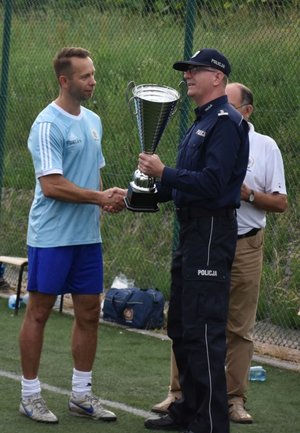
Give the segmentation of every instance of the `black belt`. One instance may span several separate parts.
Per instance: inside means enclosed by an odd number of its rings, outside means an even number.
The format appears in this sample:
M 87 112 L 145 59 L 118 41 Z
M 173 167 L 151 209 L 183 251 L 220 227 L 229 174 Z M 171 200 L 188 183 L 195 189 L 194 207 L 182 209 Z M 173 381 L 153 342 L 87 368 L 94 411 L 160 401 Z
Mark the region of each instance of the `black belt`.
M 236 209 L 232 208 L 208 209 L 196 207 L 186 207 L 182 208 L 176 208 L 176 212 L 179 219 L 182 220 L 187 220 L 195 218 L 208 217 L 232 217 L 236 215 Z
M 244 234 L 239 235 L 238 234 L 237 239 L 241 239 L 254 236 L 262 229 L 260 228 L 254 228 L 252 229 L 248 232 Z

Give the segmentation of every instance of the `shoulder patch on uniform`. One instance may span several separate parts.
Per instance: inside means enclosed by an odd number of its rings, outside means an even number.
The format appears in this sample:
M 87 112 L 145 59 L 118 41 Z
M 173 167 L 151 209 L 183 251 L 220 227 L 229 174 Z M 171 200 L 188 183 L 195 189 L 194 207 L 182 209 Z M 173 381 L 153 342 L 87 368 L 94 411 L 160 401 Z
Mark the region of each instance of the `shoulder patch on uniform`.
M 222 109 L 218 112 L 218 116 L 221 117 L 229 117 L 229 113 L 226 111 Z

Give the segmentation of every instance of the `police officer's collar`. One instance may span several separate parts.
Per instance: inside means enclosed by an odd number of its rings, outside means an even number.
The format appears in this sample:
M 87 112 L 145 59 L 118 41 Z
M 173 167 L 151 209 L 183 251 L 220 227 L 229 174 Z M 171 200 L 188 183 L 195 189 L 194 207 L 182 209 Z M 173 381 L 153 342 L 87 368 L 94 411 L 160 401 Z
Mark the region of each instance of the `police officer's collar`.
M 206 104 L 196 108 L 195 110 L 195 114 L 197 119 L 207 114 L 209 114 L 212 109 L 215 109 L 223 105 L 228 102 L 228 100 L 227 95 L 224 95 L 211 101 Z

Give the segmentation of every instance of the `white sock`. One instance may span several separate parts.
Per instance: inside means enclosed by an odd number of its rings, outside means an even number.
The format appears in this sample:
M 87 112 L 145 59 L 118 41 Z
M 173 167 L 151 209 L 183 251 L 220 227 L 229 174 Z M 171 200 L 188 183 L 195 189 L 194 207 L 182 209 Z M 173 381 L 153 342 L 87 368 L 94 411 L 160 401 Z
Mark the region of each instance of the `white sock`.
M 91 393 L 92 371 L 89 372 L 79 371 L 74 368 L 73 367 L 72 386 L 72 393 L 78 396 L 78 394 L 85 395 L 83 394 Z
M 27 398 L 32 395 L 41 392 L 41 386 L 38 377 L 34 378 L 36 379 L 29 380 L 31 379 L 26 379 L 22 376 L 21 384 L 22 388 L 21 395 L 22 393 L 22 398 Z

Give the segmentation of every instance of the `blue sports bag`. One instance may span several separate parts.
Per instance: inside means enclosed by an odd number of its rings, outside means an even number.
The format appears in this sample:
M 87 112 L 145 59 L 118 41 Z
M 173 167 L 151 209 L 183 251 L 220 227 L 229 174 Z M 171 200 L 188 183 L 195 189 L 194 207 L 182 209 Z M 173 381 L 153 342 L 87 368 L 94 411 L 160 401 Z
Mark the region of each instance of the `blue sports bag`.
M 103 308 L 103 320 L 114 322 L 129 327 L 143 329 L 152 329 L 164 327 L 164 299 L 163 295 L 159 290 L 151 288 L 146 289 L 134 288 L 119 289 L 111 288 L 106 293 Z

